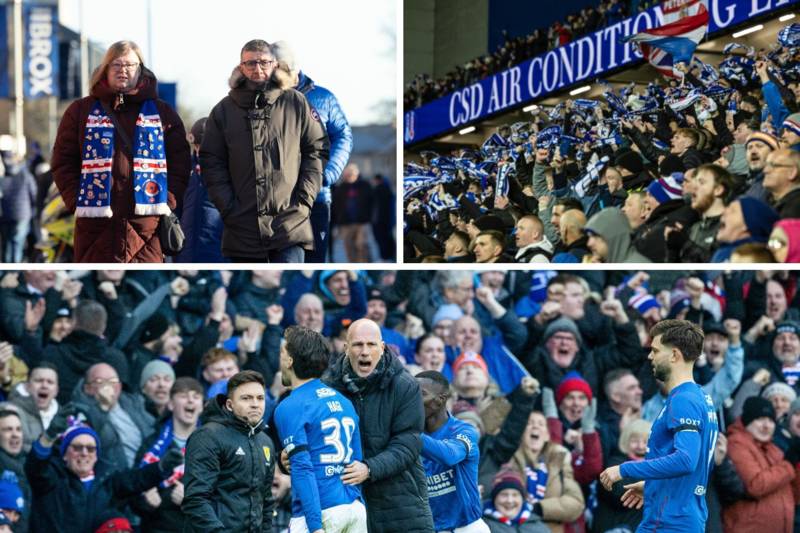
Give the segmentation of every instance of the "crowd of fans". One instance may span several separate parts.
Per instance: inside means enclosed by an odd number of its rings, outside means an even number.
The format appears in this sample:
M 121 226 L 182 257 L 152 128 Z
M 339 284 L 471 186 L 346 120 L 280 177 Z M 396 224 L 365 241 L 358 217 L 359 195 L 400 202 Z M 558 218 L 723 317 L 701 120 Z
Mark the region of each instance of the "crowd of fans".
M 419 161 L 405 165 L 405 260 L 429 262 L 797 262 L 800 258 L 800 112 L 800 25 L 794 24 L 779 31 L 778 42 L 771 50 L 758 51 L 733 42 L 725 47 L 723 61 L 716 67 L 694 59 L 691 65 L 677 64 L 682 77 L 669 80 L 667 85 L 627 86 L 618 91 L 607 85 L 602 99 L 566 100 L 551 109 L 537 108 L 531 120 L 501 127 L 478 149 L 460 149 L 448 154 L 420 153 Z
M 590 6 L 566 17 L 565 21 L 554 22 L 549 28 L 536 28 L 529 34 L 512 38 L 507 32 L 503 32 L 504 42 L 492 53 L 470 60 L 435 81 L 429 74 L 420 74 L 408 83 L 404 93 L 404 109 L 410 110 L 518 64 L 552 49 L 562 46 L 585 35 L 621 21 L 628 16 L 632 3 L 638 4 L 637 9 L 643 10 L 655 2 L 627 2 L 622 0 L 601 0 L 596 7 Z
M 340 354 L 348 324 L 365 316 L 379 324 L 388 350 L 414 375 L 423 370 L 439 370 L 450 380 L 453 393 L 449 411 L 480 430 L 479 484 L 484 503 L 484 519 L 494 531 L 631 532 L 642 518 L 641 510 L 627 509 L 619 501 L 625 479 L 608 492 L 595 481 L 604 467 L 645 457 L 650 424 L 659 416 L 666 400 L 648 359 L 650 328 L 665 317 L 696 321 L 705 331 L 704 353 L 696 365 L 695 379 L 714 400 L 722 428 L 713 458 L 716 465 L 707 489 L 709 531 L 755 531 L 769 523 L 770 531 L 795 532 L 796 505 L 800 500 L 800 321 L 798 278 L 795 272 L 582 272 L 578 275 L 548 271 L 367 271 L 101 271 L 6 271 L 0 282 L 0 463 L 0 532 L 9 522 L 14 531 L 181 531 L 184 490 L 180 452 L 194 429 L 203 423 L 203 401 L 225 391 L 226 380 L 241 369 L 258 370 L 269 385 L 266 420 L 283 392 L 278 355 L 284 329 L 295 323 L 323 333 L 333 353 Z M 275 469 L 273 531 L 285 532 L 291 515 L 290 478 Z

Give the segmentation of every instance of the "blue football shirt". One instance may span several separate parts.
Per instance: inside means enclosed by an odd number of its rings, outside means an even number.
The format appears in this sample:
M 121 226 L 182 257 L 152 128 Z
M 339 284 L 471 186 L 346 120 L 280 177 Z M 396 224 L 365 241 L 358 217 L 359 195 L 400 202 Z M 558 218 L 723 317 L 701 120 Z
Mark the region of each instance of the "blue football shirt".
M 452 416 L 433 434 L 423 433 L 422 438 L 422 458 L 426 473 L 429 502 L 437 531 L 450 530 L 467 525 L 480 518 L 482 510 L 478 487 L 479 447 L 477 430 L 471 425 Z
M 361 497 L 361 486 L 345 485 L 341 480 L 345 465 L 362 460 L 362 450 L 359 429 L 359 419 L 351 402 L 337 391 L 327 386 L 318 379 L 314 379 L 297 388 L 277 406 L 274 419 L 283 447 L 290 457 L 292 486 L 292 516 L 305 516 L 307 525 L 310 531 L 322 528 L 321 511 L 334 506 L 351 503 Z
M 648 451 L 643 461 L 622 463 L 619 471 L 623 477 L 646 481 L 643 519 L 636 532 L 667 531 L 704 531 L 708 513 L 705 496 L 709 476 L 713 465 L 714 451 L 718 434 L 717 414 L 712 399 L 695 382 L 686 382 L 674 388 L 670 393 L 662 410 L 653 424 L 648 442 Z

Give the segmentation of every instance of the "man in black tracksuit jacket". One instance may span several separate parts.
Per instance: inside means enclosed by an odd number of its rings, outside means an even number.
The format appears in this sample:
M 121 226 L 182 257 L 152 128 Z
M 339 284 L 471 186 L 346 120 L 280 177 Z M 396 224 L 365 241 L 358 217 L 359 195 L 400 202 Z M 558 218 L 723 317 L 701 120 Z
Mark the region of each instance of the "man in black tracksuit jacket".
M 201 416 L 201 427 L 194 431 L 187 442 L 184 482 L 185 494 L 181 509 L 185 515 L 184 532 L 220 533 L 225 532 L 250 533 L 271 533 L 274 502 L 271 491 L 276 455 L 273 443 L 266 433 L 263 421 L 263 377 L 255 371 L 243 371 L 231 378 L 228 384 L 228 396 L 233 395 L 253 381 L 236 387 L 235 380 L 242 375 L 257 375 L 261 382 L 261 411 L 255 425 L 237 416 L 227 407 L 228 397 L 221 394 L 209 402 Z

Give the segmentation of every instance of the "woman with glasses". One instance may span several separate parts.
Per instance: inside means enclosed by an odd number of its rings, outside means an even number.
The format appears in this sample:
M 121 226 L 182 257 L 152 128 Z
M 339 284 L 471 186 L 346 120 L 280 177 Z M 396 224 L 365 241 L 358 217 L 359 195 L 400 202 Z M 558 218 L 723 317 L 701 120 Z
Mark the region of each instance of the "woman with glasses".
M 156 76 L 144 65 L 142 51 L 132 41 L 121 41 L 111 45 L 91 79 L 89 95 L 72 103 L 63 116 L 55 142 L 52 163 L 53 176 L 67 209 L 75 213 L 74 262 L 113 263 L 163 262 L 164 256 L 158 230 L 161 218 L 180 207 L 190 172 L 190 153 L 183 124 L 179 116 L 166 102 L 158 99 Z

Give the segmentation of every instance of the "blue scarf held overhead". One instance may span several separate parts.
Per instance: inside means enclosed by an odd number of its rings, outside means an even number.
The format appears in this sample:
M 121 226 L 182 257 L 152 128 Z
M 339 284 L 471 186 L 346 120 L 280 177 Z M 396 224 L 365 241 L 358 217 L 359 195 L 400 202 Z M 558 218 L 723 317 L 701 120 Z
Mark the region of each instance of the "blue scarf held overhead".
M 114 215 L 111 206 L 112 170 L 115 141 L 115 130 L 113 122 L 106 114 L 100 102 L 96 101 L 87 119 L 83 144 L 81 174 L 76 213 L 76 217 L 101 218 L 110 218 Z M 162 124 L 154 100 L 146 100 L 143 104 L 136 122 L 133 167 L 135 214 L 148 216 L 170 214 L 167 202 L 167 168 Z

